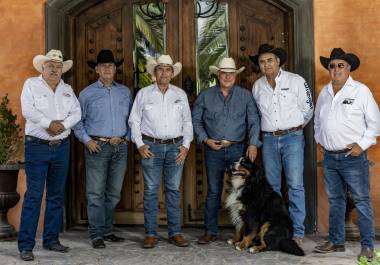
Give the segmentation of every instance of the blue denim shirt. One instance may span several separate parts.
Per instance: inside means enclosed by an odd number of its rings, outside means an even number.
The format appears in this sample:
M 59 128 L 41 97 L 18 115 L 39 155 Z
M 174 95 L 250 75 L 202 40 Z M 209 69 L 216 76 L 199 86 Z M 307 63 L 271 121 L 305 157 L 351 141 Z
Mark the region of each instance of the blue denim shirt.
M 198 142 L 201 143 L 207 138 L 218 140 L 242 141 L 248 138 L 248 143 L 252 145 L 261 146 L 261 142 L 259 141 L 260 123 L 257 107 L 251 92 L 249 90 L 236 86 L 232 87 L 230 94 L 225 99 L 219 86 L 214 86 L 202 92 L 195 101 L 192 112 L 192 116 L 194 131 Z
M 74 132 L 77 137 L 82 143 L 86 143 L 91 140 L 90 136 L 113 137 L 126 137 L 129 141 L 130 137 L 130 129 L 128 125 L 128 120 L 132 103 L 131 93 L 128 87 L 114 82 L 110 88 L 105 87 L 103 83 L 99 80 L 85 88 L 80 94 L 78 98 L 81 106 L 82 114 L 81 120 L 74 128 Z

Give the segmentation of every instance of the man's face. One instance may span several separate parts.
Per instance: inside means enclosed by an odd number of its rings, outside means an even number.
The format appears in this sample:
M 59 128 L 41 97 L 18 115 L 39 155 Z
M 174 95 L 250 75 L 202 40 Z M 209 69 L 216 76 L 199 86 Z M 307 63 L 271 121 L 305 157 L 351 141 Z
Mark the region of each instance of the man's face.
M 338 59 L 334 59 L 336 60 L 331 60 L 328 66 L 329 72 L 330 77 L 333 83 L 335 82 L 340 83 L 345 83 L 349 76 L 351 67 L 346 61 Z
M 99 75 L 100 80 L 113 80 L 114 76 L 116 72 L 116 67 L 114 63 L 99 63 L 96 67 L 95 69 L 97 74 Z
M 263 53 L 259 58 L 259 65 L 261 72 L 267 76 L 277 75 L 278 72 L 280 67 L 280 59 L 275 55 L 271 53 Z
M 173 69 L 171 66 L 162 65 L 158 65 L 154 70 L 157 84 L 161 86 L 165 86 L 169 84 L 174 74 Z
M 219 71 L 218 73 L 218 77 L 219 83 L 221 88 L 225 88 L 229 89 L 233 87 L 235 83 L 236 79 L 236 73 L 234 72 L 229 72 Z
M 63 65 L 61 62 L 47 61 L 42 66 L 42 77 L 49 83 L 58 84 L 58 83 L 60 80 L 62 75 L 62 71 Z

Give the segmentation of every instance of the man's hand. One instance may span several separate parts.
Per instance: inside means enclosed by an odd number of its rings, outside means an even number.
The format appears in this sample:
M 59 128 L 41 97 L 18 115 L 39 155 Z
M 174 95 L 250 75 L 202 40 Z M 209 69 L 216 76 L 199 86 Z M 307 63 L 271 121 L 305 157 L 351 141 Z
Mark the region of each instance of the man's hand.
M 257 147 L 254 145 L 249 145 L 246 152 L 246 156 L 250 159 L 251 162 L 254 162 L 255 158 L 256 160 L 257 154 Z
M 155 155 L 149 150 L 150 148 L 150 146 L 145 144 L 144 145 L 138 148 L 138 150 L 143 159 L 149 159 Z
M 182 146 L 180 146 L 179 149 L 180 151 L 176 158 L 176 163 L 177 165 L 181 165 L 185 163 L 184 162 L 186 158 L 188 153 L 188 149 L 186 147 Z
M 209 139 L 208 138 L 205 142 L 211 149 L 216 150 L 220 150 L 222 147 L 221 142 L 217 140 Z
M 95 140 L 91 140 L 87 142 L 86 145 L 87 148 L 91 154 L 95 153 L 99 153 L 97 152 L 101 151 L 101 147 L 99 146 Z
M 52 120 L 50 124 L 48 129 L 47 130 L 48 134 L 51 136 L 55 136 L 60 134 L 65 130 L 64 125 L 63 125 L 61 120 Z
M 358 156 L 362 154 L 363 150 L 357 143 L 353 143 L 355 144 L 351 144 L 347 145 L 347 148 L 350 149 L 352 149 L 345 154 L 346 157 L 350 155 L 354 156 Z

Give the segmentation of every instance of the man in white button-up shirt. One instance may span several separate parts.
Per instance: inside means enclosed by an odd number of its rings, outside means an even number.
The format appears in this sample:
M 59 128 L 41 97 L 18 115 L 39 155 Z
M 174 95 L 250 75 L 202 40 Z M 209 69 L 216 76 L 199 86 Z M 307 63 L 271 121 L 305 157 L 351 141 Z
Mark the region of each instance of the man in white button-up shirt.
M 27 79 L 24 85 L 21 97 L 22 113 L 26 120 L 25 131 L 25 169 L 27 177 L 27 188 L 23 205 L 20 228 L 18 238 L 18 245 L 21 259 L 28 261 L 35 259 L 32 252 L 35 244 L 35 237 L 40 211 L 41 201 L 46 183 L 46 205 L 43 234 L 43 248 L 59 252 L 66 252 L 70 249 L 60 244 L 59 240 L 64 202 L 64 190 L 69 162 L 69 135 L 72 127 L 80 120 L 81 114 L 79 103 L 70 85 L 66 84 L 61 78 L 62 74 L 70 69 L 72 65 L 72 60 L 63 61 L 62 53 L 57 50 L 51 50 L 46 55 L 36 55 L 33 60 L 33 65 L 42 75 Z
M 281 172 L 283 167 L 284 169 L 288 187 L 289 203 L 289 210 L 293 223 L 294 232 L 293 238 L 297 243 L 301 242 L 304 235 L 305 203 L 305 198 L 303 180 L 304 158 L 304 144 L 303 128 L 311 120 L 313 113 L 313 104 L 310 90 L 304 78 L 296 74 L 285 71 L 280 67 L 285 63 L 287 56 L 285 50 L 281 48 L 275 48 L 271 45 L 267 44 L 263 44 L 259 48 L 258 54 L 250 57 L 255 65 L 260 67 L 263 76 L 255 82 L 252 91 L 261 114 L 261 129 L 263 132 L 263 162 L 267 178 L 275 192 L 281 194 Z
M 376 138 L 380 133 L 380 115 L 378 106 L 371 92 L 367 86 L 353 79 L 349 73 L 359 68 L 360 60 L 356 55 L 344 52 L 341 48 L 334 48 L 331 53 L 330 58 L 319 57 L 324 68 L 328 69 L 331 80 L 321 91 L 316 105 L 315 118 L 315 141 L 323 147 L 324 157 L 324 168 L 325 186 L 329 200 L 330 207 L 329 222 L 329 241 L 316 247 L 316 251 L 322 253 L 344 251 L 345 233 L 345 216 L 346 194 L 347 188 L 351 192 L 358 214 L 362 250 L 358 257 L 366 257 L 369 261 L 373 259 L 374 235 L 374 228 L 373 213 L 370 196 L 370 183 L 369 168 L 366 150 L 376 143 Z
M 170 84 L 171 79 L 180 72 L 182 66 L 178 61 L 175 65 L 169 55 L 162 55 L 157 60 L 149 59 L 146 66 L 147 70 L 156 80 L 154 84 L 143 88 L 139 91 L 134 102 L 129 120 L 132 133 L 132 140 L 136 145 L 142 158 L 142 166 L 144 181 L 144 222 L 146 233 L 146 237 L 143 244 L 143 248 L 154 248 L 157 242 L 157 228 L 158 194 L 162 172 L 164 179 L 168 226 L 169 242 L 181 247 L 186 247 L 190 244 L 180 235 L 181 227 L 180 193 L 179 189 L 183 167 L 193 136 L 193 129 L 189 105 L 186 93 L 182 89 Z

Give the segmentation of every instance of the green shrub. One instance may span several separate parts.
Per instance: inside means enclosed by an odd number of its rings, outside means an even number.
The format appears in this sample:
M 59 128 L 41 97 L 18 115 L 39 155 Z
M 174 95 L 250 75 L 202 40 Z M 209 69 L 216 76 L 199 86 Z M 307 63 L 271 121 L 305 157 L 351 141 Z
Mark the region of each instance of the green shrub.
M 368 258 L 362 257 L 357 262 L 358 265 L 380 265 L 380 250 L 375 250 L 374 254 L 374 258 L 372 262 L 368 262 L 367 259 Z

